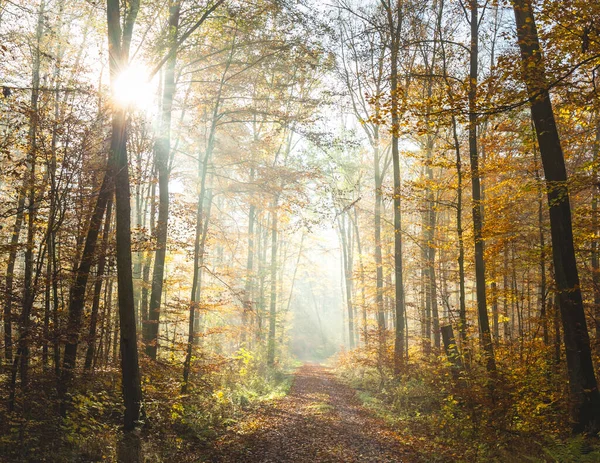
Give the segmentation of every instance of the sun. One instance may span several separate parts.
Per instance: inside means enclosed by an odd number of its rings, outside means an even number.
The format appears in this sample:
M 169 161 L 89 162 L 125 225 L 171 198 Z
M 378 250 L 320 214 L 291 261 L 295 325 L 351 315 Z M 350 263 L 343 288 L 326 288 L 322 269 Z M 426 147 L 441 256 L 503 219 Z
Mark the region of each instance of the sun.
M 118 75 L 114 83 L 114 88 L 113 99 L 119 106 L 128 108 L 143 109 L 149 107 L 153 99 L 153 94 L 151 85 L 148 79 L 149 72 L 143 65 L 135 64 L 130 66 Z

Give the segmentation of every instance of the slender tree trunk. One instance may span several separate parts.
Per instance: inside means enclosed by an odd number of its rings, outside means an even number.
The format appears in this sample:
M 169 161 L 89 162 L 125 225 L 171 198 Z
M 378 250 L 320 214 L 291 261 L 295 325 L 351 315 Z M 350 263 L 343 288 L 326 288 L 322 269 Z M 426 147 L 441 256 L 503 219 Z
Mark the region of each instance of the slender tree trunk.
M 19 191 L 15 220 L 11 236 L 11 240 L 6 273 L 5 286 L 4 319 L 5 360 L 7 364 L 11 364 L 13 356 L 12 347 L 13 340 L 12 329 L 12 306 L 14 298 L 14 288 L 13 290 L 15 266 L 17 258 L 19 243 L 19 238 L 23 222 L 25 205 L 26 189 L 27 183 L 25 180 L 22 187 Z
M 478 81 L 478 48 L 479 20 L 477 0 L 470 0 L 470 20 L 471 30 L 470 63 L 469 108 L 469 149 L 471 168 L 472 192 L 473 203 L 472 210 L 473 217 L 475 258 L 475 273 L 479 327 L 481 343 L 486 356 L 486 367 L 491 373 L 496 370 L 494 351 L 491 336 L 487 308 L 485 275 L 484 244 L 482 232 L 482 208 L 477 131 L 478 119 L 476 106 Z
M 493 341 L 496 346 L 499 342 L 499 315 L 498 292 L 497 284 L 495 274 L 491 283 L 492 315 Z
M 157 357 L 161 298 L 163 291 L 163 285 L 167 244 L 169 209 L 169 162 L 173 100 L 176 88 L 175 81 L 175 67 L 177 54 L 173 52 L 166 65 L 162 101 L 162 113 L 160 134 L 155 144 L 155 159 L 158 173 L 159 187 L 159 198 L 158 217 L 156 229 L 157 245 L 154 262 L 148 321 L 144 326 L 143 333 L 146 354 L 155 361 Z M 170 0 L 169 17 L 169 33 L 168 48 L 176 47 L 180 12 L 180 0 Z
M 354 326 L 354 318 L 352 292 L 352 272 L 350 260 L 350 252 L 346 226 L 345 213 L 342 213 L 342 216 L 338 217 L 338 226 L 340 235 L 342 252 L 342 261 L 344 280 L 344 285 L 346 297 L 347 321 L 348 337 L 350 350 L 355 347 Z
M 115 189 L 117 274 L 119 310 L 121 367 L 122 371 L 122 387 L 125 407 L 124 426 L 125 430 L 132 430 L 142 419 L 142 399 L 141 382 L 138 359 L 133 283 L 132 274 L 130 187 L 127 154 L 126 113 L 124 109 L 115 108 L 113 112 L 110 149 L 113 168 Z M 139 8 L 139 0 L 129 1 L 123 30 L 121 30 L 120 5 L 119 0 L 107 0 L 107 15 L 110 71 L 112 84 L 127 64 L 132 33 Z
M 27 158 L 28 177 L 24 184 L 24 194 L 27 198 L 27 235 L 25 253 L 22 310 L 20 324 L 18 348 L 13 364 L 9 396 L 9 410 L 12 411 L 14 407 L 16 390 L 16 375 L 20 365 L 20 373 L 21 387 L 23 391 L 27 390 L 28 378 L 31 313 L 35 296 L 35 290 L 33 286 L 34 248 L 36 209 L 36 168 L 38 129 L 39 119 L 38 106 L 40 81 L 41 51 L 41 43 L 44 33 L 45 0 L 41 1 L 38 12 L 36 32 L 36 42 L 34 48 L 32 80 L 32 89 L 30 101 L 30 109 L 29 142 Z
M 212 202 L 212 195 L 210 192 L 206 195 L 206 181 L 207 165 L 209 158 L 209 153 L 204 157 L 204 162 L 200 169 L 202 178 L 201 183 L 202 185 L 198 200 L 196 220 L 196 230 L 194 248 L 194 269 L 191 292 L 190 303 L 188 327 L 188 339 L 183 372 L 182 393 L 187 393 L 191 368 L 191 362 L 193 354 L 193 347 L 196 343 L 195 338 L 195 332 L 201 328 L 197 322 L 195 313 L 199 306 L 201 295 L 202 273 L 203 259 L 210 217 Z M 207 203 L 206 217 L 203 223 L 204 210 L 203 206 L 205 197 L 208 196 Z
M 252 314 L 253 308 L 253 289 L 254 277 L 253 273 L 254 265 L 254 235 L 256 208 L 254 204 L 251 204 L 249 209 L 248 218 L 248 250 L 246 268 L 246 273 L 244 295 L 245 296 L 241 324 L 241 346 L 245 347 L 247 342 L 248 320 L 248 316 Z M 250 182 L 254 182 L 254 168 L 251 168 L 250 175 Z
M 593 238 L 591 244 L 591 257 L 592 279 L 594 298 L 595 341 L 597 351 L 600 352 L 600 277 L 599 236 L 600 230 L 598 216 L 599 210 L 598 206 L 599 202 L 599 192 L 600 186 L 598 178 L 598 164 L 600 161 L 600 113 L 597 111 L 595 115 L 596 119 L 595 137 L 593 149 L 592 174 L 593 189 L 592 194 L 592 218 L 591 216 Z
M 102 241 L 96 276 L 90 320 L 90 324 L 88 338 L 88 347 L 86 353 L 84 368 L 87 371 L 91 370 L 96 348 L 96 335 L 99 310 L 99 306 L 102 289 L 102 284 L 105 273 L 106 265 L 106 255 L 108 247 L 108 241 L 109 237 L 112 212 L 112 194 L 106 206 L 105 220 L 103 228 L 103 232 Z
M 59 392 L 61 402 L 60 409 L 62 414 L 66 414 L 66 406 L 65 399 L 69 389 L 75 366 L 85 300 L 85 293 L 90 271 L 95 254 L 98 237 L 106 207 L 113 190 L 111 182 L 112 173 L 109 169 L 105 174 L 90 221 L 83 251 L 81 257 L 81 261 L 77 269 L 74 282 L 70 292 L 68 313 L 67 336 L 67 342 L 65 347 Z
M 145 257 L 142 270 L 142 279 L 141 300 L 140 305 L 142 328 L 148 320 L 149 316 L 149 298 L 150 276 L 150 272 L 152 265 L 152 252 L 145 250 Z M 156 206 L 156 185 L 154 173 L 151 181 L 152 184 L 149 190 L 150 206 L 150 211 L 149 228 L 150 236 L 154 236 L 155 228 Z
M 368 329 L 367 310 L 366 291 L 365 270 L 362 253 L 362 247 L 359 230 L 358 215 L 357 208 L 354 209 L 355 215 L 353 222 L 357 246 L 359 260 L 361 291 L 361 308 L 363 329 L 362 327 L 364 344 L 368 345 Z
M 540 320 L 542 327 L 542 336 L 544 345 L 548 346 L 550 342 L 549 337 L 548 323 L 547 304 L 546 255 L 546 249 L 544 228 L 543 205 L 543 188 L 541 176 L 540 176 L 537 163 L 537 154 L 534 153 L 536 162 L 535 164 L 536 176 L 536 180 L 538 183 L 538 229 L 539 235 L 540 257 L 539 266 L 540 264 L 540 288 L 539 292 L 540 310 Z
M 391 72 L 390 76 L 391 92 L 392 144 L 392 155 L 394 186 L 393 204 L 394 210 L 394 263 L 395 285 L 395 332 L 394 355 L 394 373 L 399 374 L 405 362 L 405 302 L 403 274 L 402 235 L 400 158 L 399 153 L 399 104 L 398 93 L 399 89 L 398 70 L 401 26 L 402 22 L 400 1 L 395 9 L 388 5 L 386 11 L 390 33 L 390 48 Z
M 276 327 L 277 313 L 276 309 L 277 299 L 277 247 L 278 225 L 278 209 L 279 194 L 276 194 L 273 199 L 272 211 L 271 234 L 271 246 L 270 283 L 270 300 L 269 323 L 269 328 L 267 344 L 267 364 L 274 367 L 275 361 L 276 341 L 275 337 L 276 333 Z
M 510 327 L 509 300 L 509 292 L 510 292 L 508 280 L 508 242 L 504 249 L 503 255 L 504 259 L 503 284 L 503 306 L 504 312 L 503 314 L 505 318 L 504 324 L 504 337 L 505 341 L 511 339 L 512 332 Z
M 257 338 L 260 342 L 264 340 L 264 329 L 266 310 L 266 299 L 265 295 L 266 277 L 267 270 L 266 255 L 268 246 L 268 242 L 271 214 L 261 222 L 258 235 L 260 248 L 258 254 L 260 260 L 258 265 L 260 278 L 259 279 L 259 291 L 257 317 L 258 322 L 257 331 Z

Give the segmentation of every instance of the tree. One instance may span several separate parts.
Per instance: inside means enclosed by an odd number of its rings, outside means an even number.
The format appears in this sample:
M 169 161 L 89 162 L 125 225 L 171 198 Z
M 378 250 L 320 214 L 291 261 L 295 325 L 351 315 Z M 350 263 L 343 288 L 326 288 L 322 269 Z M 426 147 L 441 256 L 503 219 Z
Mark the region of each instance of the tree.
M 545 176 L 550 217 L 550 223 L 554 269 L 554 276 L 562 322 L 569 380 L 570 416 L 574 432 L 596 432 L 600 425 L 600 398 L 592 360 L 589 337 L 581 292 L 573 239 L 571 212 L 567 173 L 559 134 L 557 128 L 550 96 L 544 57 L 540 44 L 531 2 L 527 0 L 512 0 L 517 30 L 517 35 L 523 69 L 522 73 L 531 105 L 531 113 L 534 124 Z
M 473 201 L 472 210 L 474 234 L 476 287 L 479 327 L 481 342 L 485 351 L 487 371 L 494 372 L 496 368 L 487 308 L 485 259 L 484 258 L 484 242 L 482 233 L 483 223 L 483 217 L 479 165 L 479 157 L 477 132 L 478 128 L 477 97 L 478 82 L 479 24 L 478 4 L 477 0 L 470 0 L 470 26 L 471 30 L 470 47 L 470 63 L 468 99 L 469 105 L 469 154 L 471 170 L 472 196 Z
M 161 298 L 162 297 L 167 240 L 169 213 L 169 160 L 171 149 L 171 123 L 173 103 L 176 89 L 175 78 L 175 66 L 178 52 L 174 51 L 167 61 L 164 76 L 161 110 L 160 130 L 154 146 L 155 162 L 158 174 L 159 194 L 158 216 L 156 228 L 156 248 L 152 278 L 148 320 L 143 324 L 143 331 L 146 354 L 155 361 L 157 357 Z M 173 50 L 177 45 L 178 30 L 181 5 L 180 0 L 170 0 L 169 5 L 169 13 L 167 47 Z
M 131 237 L 131 213 L 129 176 L 127 150 L 127 109 L 118 106 L 113 108 L 110 144 L 110 169 L 114 176 L 115 191 L 117 272 L 120 332 L 120 346 L 123 396 L 125 405 L 124 428 L 130 431 L 142 420 L 142 399 L 141 380 L 138 359 L 137 340 L 132 272 Z M 126 6 L 123 26 L 121 30 L 121 5 L 119 0 L 107 0 L 107 15 L 110 75 L 113 86 L 120 73 L 124 71 L 128 64 L 132 35 L 140 4 L 138 0 L 131 0 Z

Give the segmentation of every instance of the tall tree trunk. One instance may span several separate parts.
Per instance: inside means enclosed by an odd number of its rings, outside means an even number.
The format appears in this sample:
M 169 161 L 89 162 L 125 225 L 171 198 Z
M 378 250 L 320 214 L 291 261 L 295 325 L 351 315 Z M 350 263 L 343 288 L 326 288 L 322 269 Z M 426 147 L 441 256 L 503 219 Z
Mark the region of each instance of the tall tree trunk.
M 96 280 L 94 286 L 94 292 L 90 320 L 90 324 L 88 338 L 88 347 L 86 353 L 84 368 L 87 371 L 91 370 L 96 348 L 96 335 L 102 284 L 105 273 L 107 256 L 108 242 L 109 237 L 112 212 L 112 195 L 111 195 L 106 206 L 105 220 L 103 228 L 103 233 L 99 259 L 98 262 Z
M 542 336 L 544 345 L 548 346 L 550 342 L 549 337 L 547 306 L 547 291 L 546 268 L 546 249 L 544 228 L 543 205 L 543 186 L 541 177 L 539 172 L 537 160 L 537 153 L 534 153 L 535 161 L 536 180 L 538 183 L 538 229 L 539 235 L 540 257 L 539 266 L 540 264 L 540 287 L 539 291 L 540 311 L 540 320 L 542 327 Z
M 28 382 L 29 353 L 31 313 L 35 296 L 35 290 L 33 286 L 34 248 L 36 208 L 36 163 L 37 153 L 39 116 L 38 111 L 41 57 L 41 42 L 44 32 L 45 0 L 41 1 L 38 12 L 36 32 L 36 41 L 33 53 L 32 90 L 30 101 L 30 108 L 29 143 L 27 157 L 28 177 L 24 185 L 24 197 L 27 196 L 27 219 L 28 226 L 25 253 L 22 310 L 17 354 L 14 360 L 10 387 L 9 410 L 13 410 L 16 391 L 16 378 L 17 370 L 20 366 L 21 389 L 26 391 Z
M 485 273 L 484 246 L 482 231 L 482 208 L 477 131 L 478 119 L 476 104 L 477 104 L 478 70 L 478 48 L 479 20 L 477 0 L 470 0 L 470 23 L 471 31 L 470 54 L 470 79 L 468 99 L 469 103 L 469 149 L 471 169 L 472 193 L 473 204 L 472 209 L 474 233 L 475 272 L 478 316 L 481 343 L 486 356 L 486 366 L 489 372 L 496 371 L 494 352 L 487 309 Z
M 277 302 L 277 259 L 278 215 L 278 210 L 279 194 L 276 194 L 273 199 L 272 210 L 271 215 L 272 219 L 271 224 L 271 252 L 270 275 L 270 299 L 269 322 L 269 328 L 267 344 L 267 364 L 273 367 L 275 363 L 276 345 L 276 328 L 277 312 L 276 308 Z
M 593 189 L 592 194 L 592 228 L 593 238 L 591 244 L 591 257 L 592 279 L 594 298 L 595 341 L 597 351 L 600 352 L 600 277 L 599 236 L 600 230 L 598 216 L 599 210 L 598 206 L 599 202 L 599 191 L 600 187 L 598 177 L 598 164 L 600 161 L 600 112 L 598 109 L 595 114 L 596 119 L 595 138 L 593 147 L 592 174 Z
M 264 330 L 266 310 L 266 300 L 265 293 L 267 266 L 267 254 L 269 231 L 271 215 L 269 214 L 266 219 L 264 219 L 259 223 L 260 225 L 258 233 L 259 241 L 259 249 L 257 254 L 259 257 L 258 270 L 259 268 L 259 289 L 257 309 L 257 341 L 264 341 Z
M 113 166 L 115 191 L 117 272 L 120 330 L 120 344 L 122 379 L 122 387 L 125 407 L 124 428 L 131 431 L 142 418 L 142 395 L 138 356 L 133 284 L 132 271 L 130 187 L 127 155 L 127 138 L 126 129 L 127 123 L 126 110 L 116 107 L 113 112 L 110 148 L 111 162 Z M 128 3 L 123 31 L 121 29 L 120 0 L 107 0 L 107 15 L 110 71 L 112 84 L 127 65 L 132 34 L 139 7 L 139 0 L 133 0 Z
M 375 126 L 374 131 L 373 154 L 374 158 L 375 194 L 374 217 L 374 228 L 375 252 L 374 252 L 376 271 L 376 313 L 378 337 L 379 346 L 378 353 L 380 357 L 384 355 L 385 349 L 385 337 L 386 325 L 383 288 L 384 280 L 383 258 L 382 247 L 382 208 L 383 196 L 382 185 L 383 181 L 381 172 L 379 138 L 379 130 Z M 379 363 L 383 360 L 379 358 Z
M 140 309 L 142 328 L 148 320 L 149 316 L 149 298 L 150 276 L 150 271 L 152 266 L 153 254 L 150 250 L 145 250 L 144 262 L 142 268 L 142 283 Z M 149 190 L 150 211 L 149 226 L 149 235 L 153 237 L 155 230 L 156 206 L 156 188 L 155 175 L 153 170 L 151 182 L 152 184 Z
M 12 329 L 12 306 L 14 298 L 14 291 L 13 287 L 14 283 L 14 274 L 18 251 L 20 235 L 24 217 L 25 202 L 27 182 L 23 181 L 23 186 L 19 189 L 19 193 L 16 210 L 15 221 L 11 235 L 10 248 L 6 272 L 5 287 L 4 318 L 5 362 L 11 365 L 13 356 L 12 347 L 13 340 Z
M 253 309 L 253 298 L 252 300 L 254 276 L 253 274 L 254 260 L 254 232 L 256 208 L 253 203 L 250 206 L 248 217 L 248 251 L 246 267 L 246 274 L 244 294 L 244 303 L 242 315 L 241 338 L 241 346 L 245 348 L 247 341 L 248 319 L 248 315 L 252 313 Z M 254 171 L 252 168 L 251 173 L 251 181 L 253 181 Z
M 382 0 L 386 13 L 390 37 L 390 62 L 391 71 L 390 75 L 391 93 L 392 145 L 392 155 L 394 186 L 393 204 L 394 210 L 394 264 L 395 286 L 395 332 L 394 355 L 394 373 L 399 374 L 405 362 L 405 301 L 403 276 L 401 194 L 400 160 L 399 151 L 399 105 L 398 92 L 399 88 L 398 65 L 402 24 L 401 11 L 402 6 L 399 2 L 393 7 Z
M 591 353 L 590 343 L 577 268 L 573 239 L 570 203 L 565 162 L 548 89 L 544 59 L 540 45 L 531 2 L 527 0 L 512 0 L 517 28 L 517 34 L 523 65 L 523 76 L 531 102 L 531 110 L 546 180 L 549 206 L 555 280 L 563 327 L 569 379 L 570 417 L 574 432 L 578 433 L 586 431 L 597 432 L 600 427 L 600 398 Z
M 362 244 L 361 242 L 357 208 L 353 208 L 355 214 L 353 222 L 359 260 L 360 274 L 361 298 L 361 306 L 363 329 L 362 327 L 364 344 L 368 345 L 368 327 L 367 312 L 366 291 L 365 270 L 362 253 Z
M 188 325 L 188 339 L 183 372 L 182 393 L 186 393 L 188 389 L 190 371 L 193 352 L 193 347 L 196 342 L 195 333 L 200 327 L 196 317 L 196 311 L 199 306 L 201 295 L 202 273 L 203 259 L 210 217 L 212 202 L 212 193 L 206 194 L 206 186 L 207 164 L 209 160 L 210 153 L 207 152 L 204 158 L 204 162 L 199 167 L 201 178 L 201 189 L 198 198 L 193 262 L 194 268 L 191 292 Z M 205 196 L 208 196 L 206 214 L 204 211 L 204 205 Z M 205 219 L 202 218 L 206 215 Z
M 162 113 L 160 125 L 160 133 L 155 145 L 155 160 L 158 172 L 159 190 L 159 198 L 158 217 L 156 229 L 156 235 L 157 239 L 151 290 L 149 312 L 149 318 L 143 329 L 143 336 L 145 344 L 145 352 L 151 359 L 156 360 L 157 356 L 161 298 L 163 291 L 163 285 L 167 242 L 169 207 L 169 158 L 170 150 L 172 109 L 174 96 L 176 87 L 175 82 L 175 68 L 177 53 L 172 53 L 167 63 L 165 71 L 162 101 Z M 170 0 L 169 15 L 169 32 L 168 46 L 171 50 L 176 46 L 180 12 L 180 0 Z
M 499 312 L 498 295 L 498 291 L 496 279 L 495 274 L 492 280 L 490 290 L 491 288 L 492 310 L 492 319 L 493 341 L 496 346 L 499 342 Z
M 67 335 L 67 342 L 65 346 L 61 378 L 59 391 L 61 403 L 60 408 L 62 415 L 66 412 L 65 401 L 76 364 L 76 358 L 85 300 L 86 287 L 95 253 L 98 237 L 107 203 L 113 192 L 113 187 L 111 183 L 112 172 L 108 170 L 105 174 L 91 218 L 80 263 L 75 274 L 75 280 L 70 291 L 68 314 Z
M 355 348 L 354 325 L 354 318 L 352 292 L 352 272 L 350 260 L 350 251 L 346 227 L 345 212 L 342 212 L 337 221 L 340 235 L 342 252 L 342 261 L 344 280 L 344 285 L 346 297 L 347 321 L 348 336 L 350 349 Z
M 452 134 L 455 153 L 455 164 L 457 176 L 456 224 L 459 256 L 458 254 L 459 300 L 459 334 L 463 349 L 465 348 L 467 337 L 467 330 L 465 288 L 464 251 L 464 243 L 462 221 L 463 176 L 460 146 L 458 135 L 456 116 L 453 114 L 451 118 Z M 444 8 L 444 1 L 440 1 L 439 5 L 438 22 L 437 26 L 440 39 L 440 49 L 442 56 L 442 65 L 443 75 L 446 86 L 446 90 L 450 99 L 455 98 L 447 71 L 447 60 L 441 20 L 442 20 Z

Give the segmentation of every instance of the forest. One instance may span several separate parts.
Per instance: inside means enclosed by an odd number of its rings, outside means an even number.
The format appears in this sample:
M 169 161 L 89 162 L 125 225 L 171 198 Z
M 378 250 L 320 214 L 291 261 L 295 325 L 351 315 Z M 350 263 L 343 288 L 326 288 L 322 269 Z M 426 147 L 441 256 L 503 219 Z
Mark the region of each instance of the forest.
M 331 462 L 600 462 L 600 60 L 600 2 L 575 0 L 0 0 L 0 462 Z

